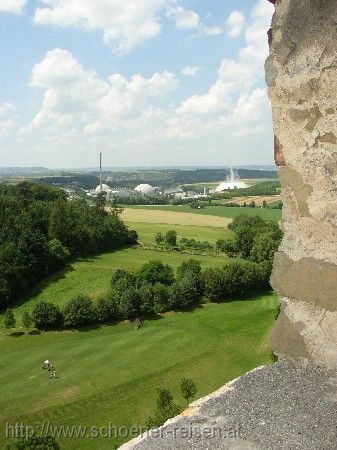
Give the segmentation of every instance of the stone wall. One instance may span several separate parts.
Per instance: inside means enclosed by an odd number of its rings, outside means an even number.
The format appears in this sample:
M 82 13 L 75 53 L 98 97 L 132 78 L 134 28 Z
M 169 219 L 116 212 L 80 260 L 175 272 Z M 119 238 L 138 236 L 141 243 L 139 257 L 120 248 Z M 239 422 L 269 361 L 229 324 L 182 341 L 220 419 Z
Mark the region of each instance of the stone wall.
M 276 0 L 275 11 L 269 36 L 270 54 L 266 62 L 266 80 L 272 105 L 275 137 L 275 161 L 278 166 L 283 189 L 283 219 L 284 239 L 276 256 L 272 278 L 272 286 L 282 297 L 282 309 L 271 338 L 271 346 L 279 356 L 286 355 L 298 361 L 308 361 L 330 369 L 337 369 L 337 0 Z

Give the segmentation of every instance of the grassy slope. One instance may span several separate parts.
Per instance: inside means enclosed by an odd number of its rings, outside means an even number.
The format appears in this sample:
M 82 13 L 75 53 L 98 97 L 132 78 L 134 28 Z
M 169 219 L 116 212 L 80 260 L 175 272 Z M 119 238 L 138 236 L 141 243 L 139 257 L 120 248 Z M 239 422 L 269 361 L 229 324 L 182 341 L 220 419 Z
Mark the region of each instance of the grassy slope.
M 264 208 L 259 208 L 239 207 L 235 208 L 231 207 L 214 206 L 210 206 L 202 209 L 192 209 L 189 205 L 183 206 L 162 205 L 158 206 L 127 206 L 127 208 L 134 208 L 148 210 L 146 209 L 156 210 L 160 210 L 178 212 L 184 212 L 205 215 L 211 215 L 215 216 L 233 218 L 241 214 L 252 215 L 258 215 L 265 219 L 279 221 L 277 220 L 281 220 L 281 210 L 277 210 Z
M 5 421 L 37 425 L 44 420 L 56 425 L 90 425 L 103 426 L 111 422 L 115 425 L 134 426 L 143 425 L 147 418 L 152 413 L 158 386 L 171 389 L 179 403 L 183 403 L 179 394 L 179 382 L 182 377 L 191 377 L 198 385 L 198 398 L 213 391 L 228 381 L 257 366 L 271 362 L 267 338 L 274 320 L 278 299 L 273 295 L 268 295 L 254 300 L 238 301 L 228 304 L 209 304 L 190 313 L 169 313 L 161 320 L 146 322 L 144 327 L 136 332 L 127 323 L 79 332 L 51 332 L 33 336 L 10 337 L 0 332 L 1 349 L 0 394 L 0 420 L 2 428 Z M 63 449 L 112 449 L 114 441 L 92 439 L 76 440 L 59 440 Z M 41 369 L 41 363 L 47 358 L 51 359 L 58 369 L 59 379 L 49 380 L 47 372 Z M 0 436 L 3 441 L 3 429 Z
M 88 294 L 94 298 L 96 298 L 107 291 L 112 274 L 116 269 L 121 268 L 136 271 L 145 263 L 151 260 L 160 260 L 174 267 L 178 266 L 186 259 L 191 257 L 200 260 L 203 267 L 212 266 L 214 267 L 226 262 L 227 257 L 205 256 L 192 256 L 171 252 L 160 252 L 138 248 L 129 248 L 88 258 L 74 262 L 69 268 L 56 274 L 39 284 L 29 298 L 19 306 L 14 309 L 15 316 L 20 324 L 22 312 L 25 310 L 31 311 L 32 307 L 40 300 L 50 301 L 57 304 L 62 305 L 72 298 L 80 294 Z
M 155 236 L 158 232 L 164 234 L 169 230 L 174 229 L 177 233 L 178 240 L 182 238 L 194 238 L 201 241 L 207 241 L 214 244 L 219 239 L 224 239 L 232 237 L 233 233 L 228 229 L 217 227 L 202 227 L 178 225 L 156 224 L 133 222 L 127 222 L 127 224 L 131 229 L 135 229 L 138 233 L 140 242 L 145 246 L 153 245 Z

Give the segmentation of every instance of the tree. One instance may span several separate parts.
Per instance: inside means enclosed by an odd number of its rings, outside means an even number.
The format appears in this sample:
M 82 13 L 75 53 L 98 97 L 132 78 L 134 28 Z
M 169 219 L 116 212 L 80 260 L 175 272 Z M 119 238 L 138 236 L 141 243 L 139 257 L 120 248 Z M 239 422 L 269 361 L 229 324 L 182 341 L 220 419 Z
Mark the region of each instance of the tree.
M 62 326 L 63 322 L 63 317 L 60 311 L 59 307 L 51 303 L 43 301 L 39 301 L 33 309 L 31 315 L 36 327 L 42 329 L 47 329 L 56 328 Z
M 169 310 L 170 309 L 169 300 L 169 290 L 168 286 L 165 285 L 160 283 L 155 283 L 152 288 L 153 302 L 153 308 L 155 313 L 163 313 Z
M 22 324 L 25 329 L 26 327 L 26 330 L 29 330 L 33 324 L 33 320 L 31 316 L 28 311 L 24 311 L 22 318 Z
M 166 232 L 165 238 L 165 242 L 168 246 L 173 247 L 175 247 L 177 244 L 177 234 L 175 230 L 170 230 Z
M 173 402 L 173 396 L 168 389 L 163 388 L 158 390 L 158 397 L 156 403 L 156 408 L 154 417 L 149 418 L 146 424 L 148 428 L 158 427 L 167 421 L 168 419 L 177 415 L 180 413 L 180 407 Z
M 14 328 L 16 324 L 16 320 L 13 312 L 11 308 L 7 308 L 7 309 L 4 315 L 4 325 L 6 329 Z
M 142 303 L 142 298 L 137 288 L 132 286 L 127 289 L 121 293 L 119 300 L 119 311 L 123 319 L 134 320 L 142 317 L 141 305 Z
M 145 281 L 151 284 L 159 283 L 167 285 L 171 285 L 174 281 L 174 273 L 172 267 L 166 264 L 164 264 L 159 260 L 154 260 L 147 263 L 142 266 L 137 273 L 137 278 Z
M 196 395 L 197 391 L 197 388 L 195 383 L 191 379 L 187 379 L 183 378 L 181 381 L 180 385 L 181 391 L 182 394 L 187 403 L 188 403 L 191 398 Z
M 82 295 L 79 295 L 68 302 L 63 309 L 64 325 L 67 327 L 71 327 L 84 326 L 94 322 L 96 317 L 94 308 L 90 297 Z
M 95 316 L 97 321 L 101 323 L 113 322 L 118 320 L 119 316 L 118 309 L 118 305 L 114 297 L 110 297 L 108 298 L 99 298 L 96 303 L 95 308 Z
M 201 265 L 200 261 L 190 258 L 192 259 L 185 260 L 177 269 L 177 275 L 178 279 L 180 279 L 184 278 L 184 276 L 188 274 L 197 275 L 197 276 L 201 274 Z
M 173 284 L 170 289 L 170 297 L 169 301 L 171 308 L 177 310 L 184 309 L 188 308 L 197 303 L 201 300 L 203 293 L 200 289 L 200 279 L 192 274 L 188 273 L 184 277 Z
M 280 239 L 276 237 L 272 232 L 267 232 L 262 234 L 257 235 L 254 239 L 253 244 L 251 251 L 251 257 L 254 261 L 258 262 L 267 261 L 273 261 L 274 255 L 278 248 L 280 243 Z
M 48 242 L 49 254 L 49 270 L 54 271 L 58 270 L 66 266 L 68 261 L 69 261 L 70 253 L 68 249 L 62 245 L 62 244 L 58 239 L 54 238 Z

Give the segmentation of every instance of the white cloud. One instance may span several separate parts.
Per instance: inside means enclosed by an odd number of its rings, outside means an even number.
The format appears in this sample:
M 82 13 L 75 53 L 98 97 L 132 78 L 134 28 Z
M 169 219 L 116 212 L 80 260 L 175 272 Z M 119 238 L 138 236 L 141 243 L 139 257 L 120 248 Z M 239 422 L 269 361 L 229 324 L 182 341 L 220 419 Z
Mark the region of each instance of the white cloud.
M 11 103 L 8 102 L 4 103 L 0 103 L 0 139 L 2 140 L 10 135 L 10 134 L 16 127 L 16 121 L 14 117 L 13 116 L 13 111 L 15 110 L 14 106 Z
M 18 15 L 23 13 L 24 8 L 28 2 L 28 0 L 0 0 L 0 12 L 4 12 L 18 14 Z
M 229 16 L 227 20 L 228 32 L 229 37 L 233 37 L 231 38 L 237 37 L 241 34 L 244 28 L 245 22 L 245 18 L 241 12 L 237 11 L 233 11 Z
M 217 26 L 210 27 L 203 24 L 198 14 L 194 11 L 185 9 L 184 7 L 173 4 L 168 3 L 166 10 L 169 18 L 173 19 L 177 28 L 184 30 L 193 30 L 197 31 L 201 34 L 208 36 L 220 35 L 224 31 L 221 27 Z
M 0 118 L 2 118 L 6 116 L 7 114 L 15 109 L 13 104 L 9 102 L 5 102 L 5 103 L 0 104 Z
M 56 49 L 48 52 L 43 60 L 33 68 L 31 82 L 32 86 L 44 89 L 42 106 L 32 121 L 29 128 L 32 130 L 37 128 L 49 131 L 56 128 L 66 130 L 73 126 L 89 134 L 101 133 L 106 128 L 110 129 L 118 121 L 129 121 L 141 116 L 145 109 L 151 106 L 151 102 L 158 102 L 167 94 L 177 88 L 179 82 L 174 75 L 167 71 L 156 73 L 151 77 L 147 79 L 138 74 L 133 75 L 129 81 L 120 74 L 112 74 L 107 81 L 100 79 L 94 71 L 86 70 L 67 50 Z
M 191 77 L 195 76 L 199 71 L 200 73 L 200 67 L 198 66 L 186 66 L 182 71 L 182 73 L 184 76 Z
M 34 20 L 36 24 L 51 24 L 64 27 L 71 26 L 76 26 L 89 29 L 103 30 L 103 40 L 105 44 L 111 46 L 116 52 L 123 53 L 129 51 L 135 47 L 156 36 L 160 33 L 161 29 L 159 14 L 166 5 L 167 0 L 96 0 L 92 1 L 74 0 L 39 0 L 44 6 L 36 9 Z
M 266 31 L 269 27 L 273 8 L 265 4 L 264 0 L 259 0 L 256 4 L 246 25 L 245 36 L 245 46 L 241 48 L 237 59 L 225 59 L 221 62 L 218 72 L 218 78 L 206 93 L 193 96 L 183 101 L 177 110 L 177 114 L 183 117 L 188 117 L 202 116 L 203 120 L 201 128 L 214 131 L 227 127 L 233 135 L 240 136 L 266 132 L 265 124 L 270 122 L 270 110 L 265 89 L 260 87 L 264 82 L 264 70 L 263 66 L 268 50 Z
M 103 43 L 109 46 L 117 53 L 122 54 L 128 52 L 136 47 L 157 36 L 161 33 L 163 18 L 168 17 L 173 21 L 178 29 L 187 31 L 194 30 L 202 34 L 210 36 L 221 34 L 225 30 L 218 26 L 209 27 L 203 24 L 199 16 L 195 11 L 187 9 L 177 4 L 177 0 L 66 0 L 38 0 L 42 5 L 35 10 L 34 20 L 35 24 L 49 24 L 64 27 L 74 26 L 86 29 L 103 31 Z

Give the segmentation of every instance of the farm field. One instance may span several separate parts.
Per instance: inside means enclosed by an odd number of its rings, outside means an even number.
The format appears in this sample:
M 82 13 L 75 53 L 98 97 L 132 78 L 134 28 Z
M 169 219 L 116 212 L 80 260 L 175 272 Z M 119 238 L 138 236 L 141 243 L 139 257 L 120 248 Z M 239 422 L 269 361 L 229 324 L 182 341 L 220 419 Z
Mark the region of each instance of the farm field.
M 132 221 L 137 222 L 146 221 L 146 216 L 152 211 L 162 211 L 178 213 L 186 213 L 200 216 L 196 220 L 195 224 L 205 221 L 207 224 L 207 219 L 199 219 L 203 216 L 213 216 L 208 223 L 210 224 L 214 220 L 215 223 L 214 217 L 221 217 L 229 220 L 234 218 L 241 214 L 245 214 L 251 216 L 258 215 L 264 219 L 277 221 L 281 220 L 282 213 L 281 210 L 275 209 L 261 208 L 239 207 L 211 206 L 201 209 L 193 209 L 187 205 L 179 206 L 181 205 L 162 205 L 158 206 L 127 206 L 123 212 L 125 220 L 130 220 L 126 214 L 131 214 L 129 210 L 140 210 L 142 211 L 138 216 L 134 215 Z M 174 216 L 176 221 L 178 222 L 179 218 L 178 216 Z M 159 221 L 161 216 L 158 213 L 157 220 Z
M 37 427 L 48 424 L 52 426 L 88 426 L 85 435 L 90 435 L 89 427 L 116 426 L 144 426 L 146 420 L 153 412 L 158 388 L 166 387 L 172 391 L 178 404 L 184 404 L 179 391 L 179 383 L 182 377 L 192 378 L 198 386 L 198 398 L 214 391 L 228 381 L 258 366 L 271 363 L 272 359 L 268 344 L 268 336 L 274 321 L 278 303 L 277 297 L 271 294 L 249 300 L 220 304 L 207 304 L 191 312 L 181 313 L 168 313 L 160 320 L 146 321 L 143 328 L 136 331 L 128 323 L 76 331 L 51 332 L 10 338 L 4 331 L 0 332 L 1 351 L 0 374 L 0 409 L 1 425 L 20 423 Z M 62 449 L 112 449 L 132 436 L 115 439 L 112 433 L 113 438 L 87 438 L 57 439 Z M 49 380 L 47 371 L 41 369 L 42 362 L 47 358 L 54 362 L 59 378 Z M 5 443 L 4 432 L 2 428 L 0 442 Z
M 143 249 L 139 247 L 133 247 L 79 260 L 75 262 L 65 270 L 57 273 L 53 275 L 46 280 L 38 284 L 34 292 L 20 305 L 13 309 L 16 317 L 20 321 L 23 311 L 32 309 L 35 304 L 42 300 L 52 302 L 61 306 L 74 297 L 80 294 L 90 295 L 94 300 L 105 293 L 108 290 L 111 277 L 113 272 L 119 268 L 136 271 L 144 264 L 151 260 L 161 260 L 175 268 L 179 265 L 186 259 L 192 257 L 201 261 L 202 267 L 216 267 L 226 262 L 227 257 L 218 257 L 211 255 L 200 255 L 194 256 L 172 252 L 161 252 Z
M 133 222 L 125 221 L 129 228 L 134 229 L 138 232 L 139 240 L 142 245 L 149 246 L 153 245 L 155 236 L 158 233 L 165 235 L 166 232 L 173 229 L 177 232 L 177 239 L 186 238 L 190 239 L 193 238 L 202 241 L 207 241 L 213 244 L 215 244 L 218 239 L 227 239 L 232 237 L 233 233 L 227 228 L 207 226 L 201 226 L 197 227 L 195 226 L 181 225 L 173 224 L 175 225 L 139 222 Z

